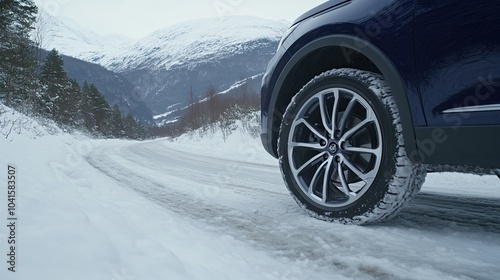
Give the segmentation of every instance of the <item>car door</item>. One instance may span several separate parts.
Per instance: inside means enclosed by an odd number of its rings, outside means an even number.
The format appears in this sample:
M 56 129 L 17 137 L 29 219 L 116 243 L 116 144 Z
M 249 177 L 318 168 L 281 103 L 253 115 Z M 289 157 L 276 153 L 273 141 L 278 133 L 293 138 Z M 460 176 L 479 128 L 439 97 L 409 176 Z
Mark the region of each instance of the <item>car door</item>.
M 472 126 L 500 124 L 500 1 L 482 0 L 469 1 L 461 0 L 415 0 L 415 55 L 422 101 L 428 126 L 432 127 L 443 126 Z

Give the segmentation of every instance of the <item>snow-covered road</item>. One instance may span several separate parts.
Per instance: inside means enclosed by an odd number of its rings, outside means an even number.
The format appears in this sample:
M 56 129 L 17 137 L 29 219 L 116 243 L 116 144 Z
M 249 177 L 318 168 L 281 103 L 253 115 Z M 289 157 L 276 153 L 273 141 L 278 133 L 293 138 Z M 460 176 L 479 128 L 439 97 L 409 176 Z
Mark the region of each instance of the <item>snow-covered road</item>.
M 224 142 L 219 132 L 201 139 L 197 133 L 182 136 L 172 141 L 164 139 L 142 142 L 115 140 L 91 140 L 81 135 L 69 135 L 52 126 L 42 125 L 6 108 L 7 112 L 0 116 L 0 150 L 0 182 L 0 221 L 8 225 L 12 216 L 5 202 L 10 203 L 7 193 L 6 168 L 13 165 L 17 170 L 15 206 L 16 226 L 14 231 L 4 225 L 0 227 L 0 253 L 4 259 L 0 264 L 0 280 L 164 280 L 177 280 L 388 279 L 500 279 L 500 180 L 493 176 L 478 176 L 458 174 L 430 174 L 417 198 L 392 221 L 372 226 L 346 226 L 318 221 L 305 214 L 288 193 L 282 181 L 277 162 L 263 151 L 258 139 L 251 138 L 239 128 Z M 8 130 L 14 120 L 22 130 Z M 14 239 L 16 244 L 4 243 Z M 15 257 L 6 255 L 14 251 Z
M 497 279 L 500 275 L 500 182 L 495 176 L 484 177 L 456 174 L 430 174 L 421 192 L 413 203 L 394 220 L 380 225 L 363 227 L 338 225 L 317 221 L 309 217 L 300 209 L 289 195 L 283 183 L 276 160 L 264 156 L 255 146 L 241 145 L 224 152 L 222 147 L 210 147 L 196 141 L 171 142 L 164 140 L 141 143 L 117 142 L 101 142 L 86 156 L 87 162 L 124 188 L 129 188 L 168 211 L 173 213 L 212 233 L 230 236 L 271 257 L 299 267 L 301 272 L 296 275 L 300 279 L 305 275 L 322 275 L 325 280 L 328 274 L 333 279 L 345 278 L 360 279 Z

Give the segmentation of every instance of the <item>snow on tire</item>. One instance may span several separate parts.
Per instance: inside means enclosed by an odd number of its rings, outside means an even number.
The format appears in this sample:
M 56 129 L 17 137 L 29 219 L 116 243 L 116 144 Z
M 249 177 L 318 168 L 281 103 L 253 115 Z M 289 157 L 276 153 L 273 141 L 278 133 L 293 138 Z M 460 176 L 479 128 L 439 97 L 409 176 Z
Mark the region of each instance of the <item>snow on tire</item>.
M 285 182 L 293 197 L 310 215 L 323 220 L 348 224 L 367 224 L 393 217 L 402 207 L 416 195 L 424 181 L 427 172 L 422 164 L 414 164 L 408 158 L 405 150 L 399 113 L 389 87 L 381 76 L 374 73 L 353 69 L 336 69 L 321 74 L 313 79 L 299 91 L 287 108 L 279 135 L 278 151 L 281 169 Z

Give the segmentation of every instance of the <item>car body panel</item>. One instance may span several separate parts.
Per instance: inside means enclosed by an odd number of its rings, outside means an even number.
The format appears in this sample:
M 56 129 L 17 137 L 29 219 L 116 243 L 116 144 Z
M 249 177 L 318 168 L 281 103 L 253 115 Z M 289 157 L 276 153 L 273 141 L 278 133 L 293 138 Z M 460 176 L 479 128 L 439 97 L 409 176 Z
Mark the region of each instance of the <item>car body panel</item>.
M 412 130 L 412 126 L 426 126 L 417 86 L 414 82 L 416 80 L 413 53 L 413 0 L 397 1 L 386 0 L 380 1 L 354 1 L 343 1 L 339 7 L 339 1 L 330 1 L 337 6 L 325 13 L 318 14 L 299 23 L 283 43 L 276 55 L 270 62 L 266 75 L 263 80 L 262 97 L 262 139 L 267 151 L 272 155 L 276 157 L 275 145 L 277 129 L 273 122 L 273 118 L 280 118 L 284 112 L 277 112 L 273 111 L 278 97 L 279 83 L 283 81 L 291 67 L 307 52 L 315 48 L 319 48 L 328 40 L 340 46 L 348 47 L 365 52 L 371 50 L 378 53 L 378 59 L 391 62 L 390 68 L 394 68 L 393 74 L 393 83 L 406 82 L 396 93 L 400 107 L 407 108 L 410 113 L 404 120 L 408 129 L 408 148 L 412 151 L 415 144 L 411 143 L 415 138 Z M 386 66 L 376 65 L 381 69 Z M 418 155 L 415 155 L 414 159 L 418 160 Z M 392 48 L 399 51 L 391 52 Z M 288 94 L 295 95 L 296 91 Z M 335 36 L 337 40 L 330 39 Z M 344 40 L 338 40 L 341 36 Z
M 429 126 L 455 126 L 494 125 L 500 123 L 500 111 L 496 110 L 475 112 L 471 111 L 465 112 L 467 107 L 475 107 L 487 105 L 500 105 L 500 21 L 497 16 L 500 9 L 500 2 L 484 0 L 470 1 L 448 0 L 435 1 L 429 0 L 415 0 L 415 45 L 416 61 L 424 110 Z M 464 108 L 454 113 L 443 113 L 454 108 Z
M 296 19 L 292 25 L 293 26 L 300 22 L 304 21 L 304 20 L 322 13 L 328 12 L 329 10 L 338 6 L 352 1 L 350 0 L 330 0 L 314 8 L 300 16 Z
M 281 122 L 284 112 L 277 107 L 277 102 L 285 97 L 289 99 L 298 92 L 282 92 L 287 78 L 299 62 L 306 59 L 309 53 L 327 46 L 340 46 L 360 52 L 372 61 L 390 85 L 400 113 L 407 155 L 412 162 L 446 166 L 451 165 L 459 166 L 470 165 L 490 169 L 498 173 L 500 150 L 495 144 L 500 141 L 500 37 L 500 22 L 496 15 L 500 8 L 500 2 L 482 0 L 474 1 L 445 0 L 441 1 L 425 0 L 383 0 L 371 1 L 359 0 L 343 1 L 339 0 L 326 3 L 300 17 L 283 39 L 276 54 L 269 64 L 263 80 L 262 95 L 262 141 L 265 148 L 271 155 L 277 157 L 277 140 Z M 345 52 L 345 58 L 350 59 L 350 52 Z
M 426 127 L 416 128 L 417 142 L 420 158 L 425 163 L 432 169 L 443 171 L 478 173 L 483 174 L 500 174 L 500 151 L 499 147 L 500 139 L 500 125 L 491 125 L 477 126 L 456 126 Z

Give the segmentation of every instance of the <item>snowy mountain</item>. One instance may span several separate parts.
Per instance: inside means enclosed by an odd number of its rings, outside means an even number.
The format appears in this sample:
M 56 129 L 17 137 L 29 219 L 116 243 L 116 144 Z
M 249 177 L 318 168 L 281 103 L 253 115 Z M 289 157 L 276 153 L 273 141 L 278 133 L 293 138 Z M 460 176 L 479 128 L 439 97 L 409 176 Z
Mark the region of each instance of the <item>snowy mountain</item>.
M 131 45 L 126 44 L 116 49 L 109 49 L 97 55 L 92 55 L 88 52 L 80 54 L 80 57 L 100 64 L 115 72 L 126 72 L 132 70 L 166 70 L 183 65 L 191 65 L 219 60 L 228 55 L 243 54 L 260 47 L 264 41 L 278 42 L 288 26 L 286 22 L 261 19 L 253 17 L 228 17 L 219 19 L 209 19 L 186 22 L 162 29 Z M 251 46 L 249 42 L 257 42 Z
M 42 23 L 38 23 L 38 27 L 42 29 L 44 43 L 41 47 L 48 49 L 56 48 L 60 53 L 87 61 L 90 61 L 84 58 L 91 57 L 103 52 L 107 49 L 117 47 L 125 44 L 132 43 L 132 40 L 120 35 L 106 36 L 102 36 L 90 30 L 85 28 L 68 18 L 56 18 L 42 10 L 39 16 Z
M 279 41 L 288 26 L 288 22 L 262 19 L 254 17 L 229 17 L 191 21 L 175 25 L 159 30 L 140 40 L 135 41 L 119 35 L 107 36 L 102 36 L 88 30 L 67 18 L 55 18 L 49 15 L 44 15 L 49 22 L 50 30 L 50 48 L 56 48 L 62 53 L 70 56 L 99 64 L 115 72 L 123 72 L 142 69 L 157 70 L 171 69 L 176 66 L 211 61 L 221 58 L 228 54 L 242 54 L 259 46 L 248 46 L 248 42 L 267 41 Z
M 64 21 L 57 24 L 60 34 L 54 37 L 50 47 L 55 47 L 64 54 L 101 65 L 112 71 L 123 75 L 135 86 L 141 98 L 155 115 L 164 115 L 177 103 L 180 109 L 187 104 L 189 89 L 193 88 L 196 96 L 203 96 L 206 89 L 211 86 L 222 92 L 227 90 L 242 80 L 249 80 L 248 88 L 256 92 L 260 85 L 260 78 L 255 78 L 264 73 L 267 64 L 274 53 L 281 37 L 288 27 L 288 22 L 267 20 L 253 17 L 228 17 L 217 19 L 207 19 L 187 22 L 168 27 L 153 33 L 145 38 L 134 42 L 121 38 L 107 38 L 88 31 L 83 31 L 74 24 Z M 176 118 L 176 114 L 169 114 L 169 118 Z M 169 121 L 162 118 L 158 121 Z

